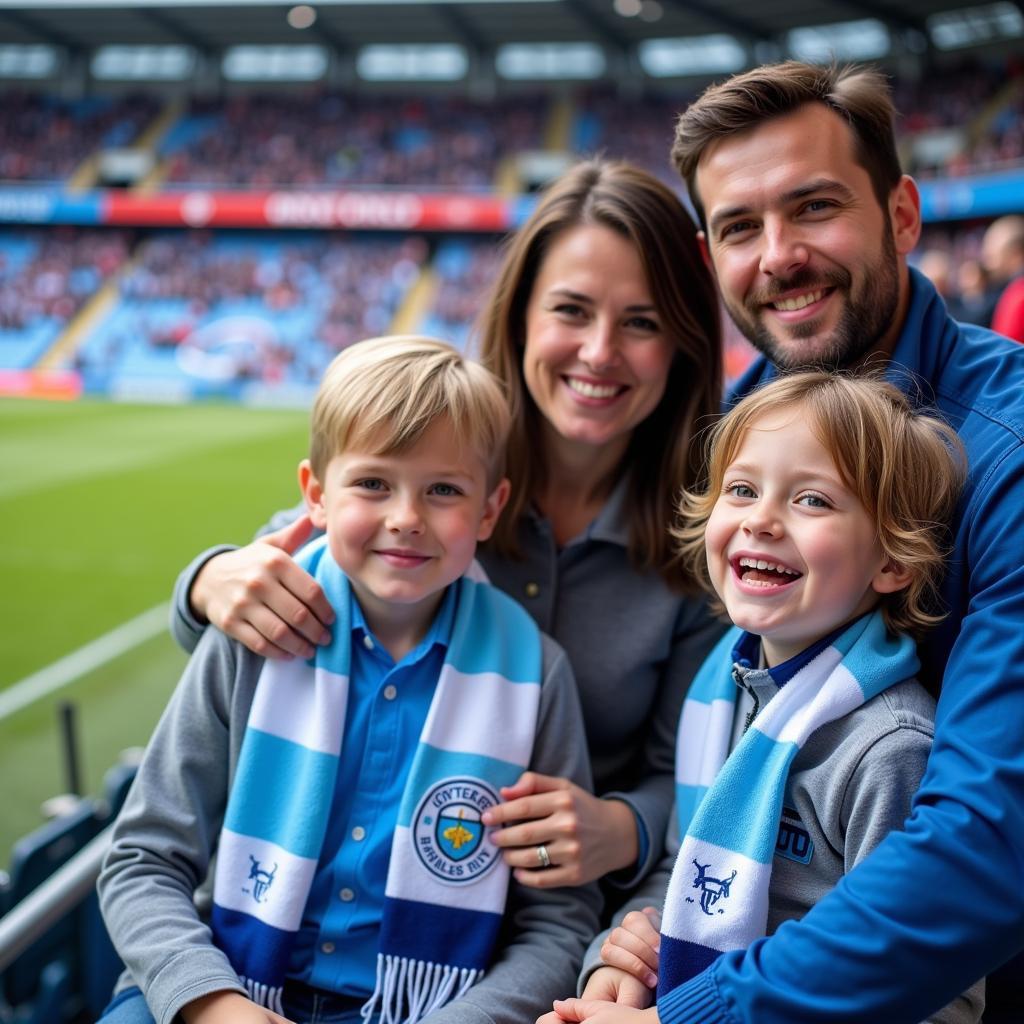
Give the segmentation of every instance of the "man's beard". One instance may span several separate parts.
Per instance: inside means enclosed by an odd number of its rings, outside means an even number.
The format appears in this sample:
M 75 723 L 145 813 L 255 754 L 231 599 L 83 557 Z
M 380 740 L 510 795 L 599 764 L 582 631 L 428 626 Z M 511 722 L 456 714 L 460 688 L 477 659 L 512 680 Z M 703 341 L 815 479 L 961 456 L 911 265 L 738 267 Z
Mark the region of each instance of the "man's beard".
M 775 278 L 770 289 L 747 296 L 740 308 L 725 302 L 727 311 L 737 327 L 751 343 L 781 370 L 790 371 L 812 368 L 841 369 L 855 365 L 874 348 L 893 325 L 899 301 L 899 267 L 891 227 L 886 221 L 881 254 L 877 262 L 864 268 L 863 294 L 855 300 L 851 293 L 852 277 L 844 268 L 832 268 L 819 272 L 807 268 L 786 279 Z M 807 291 L 825 287 L 845 294 L 846 300 L 836 326 L 812 348 L 800 352 L 796 343 L 800 339 L 813 337 L 819 329 L 813 319 L 793 326 L 781 342 L 767 327 L 764 320 L 764 306 L 786 292 L 796 289 Z

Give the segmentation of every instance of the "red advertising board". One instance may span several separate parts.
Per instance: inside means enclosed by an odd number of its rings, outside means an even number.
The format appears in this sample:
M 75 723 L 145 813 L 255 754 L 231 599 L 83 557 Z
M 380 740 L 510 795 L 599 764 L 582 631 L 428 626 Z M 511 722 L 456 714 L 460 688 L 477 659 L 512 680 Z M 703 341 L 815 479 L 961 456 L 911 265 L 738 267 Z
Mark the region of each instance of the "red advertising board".
M 513 226 L 509 201 L 493 196 L 376 191 L 288 191 L 254 192 L 193 191 L 147 195 L 107 191 L 103 198 L 101 219 L 104 224 L 193 227 L 301 228 L 348 230 L 504 231 Z

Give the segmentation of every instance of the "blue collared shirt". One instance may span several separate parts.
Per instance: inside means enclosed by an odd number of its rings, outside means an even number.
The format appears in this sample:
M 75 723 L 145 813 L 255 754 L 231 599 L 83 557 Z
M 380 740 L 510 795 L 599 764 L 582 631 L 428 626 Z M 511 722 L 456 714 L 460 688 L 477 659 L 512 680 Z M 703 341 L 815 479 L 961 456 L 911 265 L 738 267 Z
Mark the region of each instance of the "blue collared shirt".
M 732 648 L 733 677 L 739 690 L 735 704 L 730 750 L 734 749 L 762 708 L 753 688 L 747 682 L 747 673 L 760 669 L 762 662 L 762 641 L 759 635 L 744 631 Z M 847 622 L 837 627 L 825 636 L 782 663 L 763 670 L 779 690 L 802 669 L 837 639 L 853 622 Z
M 863 615 L 840 625 L 802 651 L 776 666 L 767 669 L 774 683 L 780 688 L 830 645 Z M 745 631 L 740 636 L 733 648 L 732 655 L 733 663 L 747 669 L 755 669 L 760 667 L 761 659 L 761 636 Z
M 449 644 L 455 612 L 455 588 L 449 587 L 434 621 L 421 643 L 397 664 L 372 635 L 354 595 L 351 599 L 352 647 L 349 696 L 338 775 L 322 852 L 290 959 L 289 976 L 318 988 L 358 997 L 368 997 L 374 989 L 379 936 L 392 837 L 405 784 Z

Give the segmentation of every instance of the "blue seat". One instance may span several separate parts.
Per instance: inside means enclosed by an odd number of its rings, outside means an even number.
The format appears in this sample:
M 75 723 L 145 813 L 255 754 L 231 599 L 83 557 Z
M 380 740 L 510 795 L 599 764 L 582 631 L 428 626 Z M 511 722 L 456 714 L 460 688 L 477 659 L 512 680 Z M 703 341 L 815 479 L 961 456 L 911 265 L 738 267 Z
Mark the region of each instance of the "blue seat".
M 0 989 L 7 1004 L 16 1010 L 15 1020 L 27 1024 L 53 1024 L 73 1018 L 79 1009 L 82 972 L 81 942 L 83 913 L 81 906 L 66 915 L 10 965 L 0 977 Z M 45 824 L 17 842 L 12 852 L 5 903 L 8 909 L 20 902 L 100 832 L 106 821 L 105 807 L 90 799 L 83 799 L 69 812 Z
M 96 1020 L 109 1001 L 115 983 L 124 966 L 113 946 L 101 915 L 97 896 L 94 891 L 84 903 L 81 910 L 81 932 L 80 947 L 82 959 L 81 967 L 82 995 L 90 1020 Z M 121 808 L 137 772 L 141 750 L 136 757 L 126 758 L 122 754 L 122 760 L 106 772 L 103 787 L 109 821 L 114 821 Z

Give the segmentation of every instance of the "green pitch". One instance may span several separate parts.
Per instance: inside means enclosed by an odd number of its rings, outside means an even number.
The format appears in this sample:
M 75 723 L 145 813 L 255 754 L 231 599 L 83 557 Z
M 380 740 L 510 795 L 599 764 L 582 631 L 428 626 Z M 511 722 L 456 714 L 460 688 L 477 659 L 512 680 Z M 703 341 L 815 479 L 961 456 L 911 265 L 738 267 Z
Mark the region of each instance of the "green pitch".
M 294 468 L 306 449 L 307 417 L 303 412 L 253 410 L 226 405 L 140 406 L 84 401 L 66 404 L 2 398 L 0 412 L 0 691 L 167 599 L 178 571 L 201 549 L 219 541 L 245 542 L 272 512 L 299 500 Z M 166 633 L 135 648 L 61 690 L 0 721 L 0 868 L 5 867 L 13 840 L 40 823 L 40 802 L 64 789 L 55 707 L 61 699 L 73 700 L 79 709 L 81 749 L 87 792 L 99 792 L 102 775 L 125 747 L 144 744 L 185 662 Z

